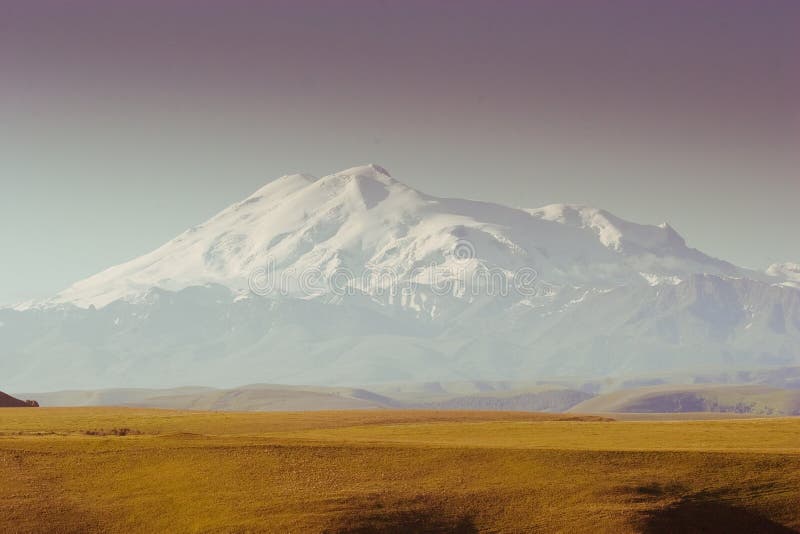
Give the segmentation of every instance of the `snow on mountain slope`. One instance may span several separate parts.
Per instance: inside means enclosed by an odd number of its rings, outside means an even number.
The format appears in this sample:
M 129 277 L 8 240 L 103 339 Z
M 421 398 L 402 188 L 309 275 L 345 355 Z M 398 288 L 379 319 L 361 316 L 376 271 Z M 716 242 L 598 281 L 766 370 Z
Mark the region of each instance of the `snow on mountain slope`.
M 593 232 L 603 245 L 618 253 L 633 267 L 639 269 L 643 277 L 653 285 L 664 279 L 668 284 L 694 273 L 707 273 L 733 276 L 740 275 L 742 270 L 729 263 L 711 257 L 695 249 L 687 247 L 685 240 L 666 222 L 656 226 L 639 224 L 623 220 L 604 210 L 582 205 L 568 204 L 553 204 L 541 208 L 528 210 L 532 216 Z
M 190 384 L 233 386 L 254 381 L 291 384 L 352 385 L 387 382 L 537 379 L 568 376 L 589 378 L 710 369 L 747 369 L 800 364 L 800 290 L 793 286 L 798 266 L 786 263 L 759 274 L 692 250 L 672 227 L 634 224 L 599 209 L 573 205 L 554 205 L 528 210 L 475 201 L 432 197 L 407 186 L 376 165 L 364 165 L 320 178 L 300 174 L 281 177 L 152 252 L 72 285 L 48 301 L 15 309 L 0 309 L 0 351 L 4 384 L 17 390 L 128 386 L 161 387 Z M 535 275 L 521 280 L 534 283 L 517 285 L 519 273 Z M 349 291 L 339 292 L 342 272 Z
M 556 205 L 534 210 L 518 210 L 490 203 L 430 197 L 392 178 L 387 171 L 376 165 L 364 165 L 318 179 L 307 175 L 290 175 L 271 182 L 240 203 L 230 206 L 203 224 L 190 229 L 153 252 L 74 284 L 49 302 L 101 307 L 118 299 L 138 299 L 154 287 L 173 291 L 196 285 L 221 284 L 242 295 L 247 295 L 253 273 L 270 265 L 274 279 L 287 279 L 286 293 L 305 298 L 331 293 L 322 283 L 310 293 L 298 280 L 302 273 L 318 272 L 324 277 L 346 270 L 361 283 L 364 270 L 391 274 L 397 284 L 431 285 L 434 278 L 463 279 L 481 268 L 498 269 L 510 276 L 522 267 L 534 269 L 541 280 L 553 285 L 612 287 L 620 284 L 645 283 L 701 272 L 732 275 L 739 271 L 733 266 L 686 247 L 684 240 L 668 226 L 658 227 L 628 223 L 602 210 L 578 206 Z M 362 283 L 359 289 L 371 295 L 377 289 Z
M 800 288 L 800 263 L 779 263 L 771 265 L 766 271 L 768 275 L 779 279 L 781 284 L 793 287 Z
M 195 384 L 228 387 L 254 380 L 288 384 L 350 385 L 382 383 L 481 380 L 539 380 L 568 377 L 591 380 L 682 373 L 748 370 L 800 364 L 800 290 L 746 279 L 723 278 L 712 275 L 695 275 L 675 285 L 620 286 L 610 290 L 565 288 L 554 295 L 514 301 L 501 298 L 482 299 L 459 307 L 446 300 L 442 314 L 431 317 L 369 300 L 328 302 L 318 299 L 238 299 L 223 286 L 192 287 L 176 292 L 155 289 L 147 298 L 131 302 L 120 300 L 98 309 L 69 306 L 21 311 L 0 308 L 0 349 L 4 385 L 15 390 L 114 387 L 166 387 Z

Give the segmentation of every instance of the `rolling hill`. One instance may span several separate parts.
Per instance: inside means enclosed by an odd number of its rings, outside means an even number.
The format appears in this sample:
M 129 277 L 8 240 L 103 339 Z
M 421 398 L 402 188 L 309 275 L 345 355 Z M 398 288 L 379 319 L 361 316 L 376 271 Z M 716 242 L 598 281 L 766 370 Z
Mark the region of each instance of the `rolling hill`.
M 0 408 L 11 407 L 37 407 L 38 405 L 37 401 L 25 400 L 27 401 L 20 400 L 0 391 Z
M 255 384 L 228 389 L 200 388 L 196 387 L 165 389 L 139 389 L 135 388 L 96 390 L 83 390 L 28 394 L 36 396 L 45 407 L 123 406 L 171 409 L 225 411 L 302 411 L 399 408 L 418 409 L 505 410 L 516 411 L 561 412 L 592 395 L 561 387 L 536 387 L 509 384 L 497 385 L 484 384 L 483 392 L 471 392 L 462 384 L 441 386 L 435 394 L 418 392 L 399 394 L 395 397 L 361 388 L 343 388 L 312 386 L 289 386 L 265 384 Z
M 763 386 L 694 385 L 690 386 L 677 386 L 669 385 L 622 390 L 598 396 L 584 401 L 571 407 L 570 411 L 578 413 L 666 413 L 711 412 L 762 415 L 800 415 L 800 389 L 785 389 Z
M 229 389 L 220 389 L 205 387 L 189 387 L 160 389 L 130 388 L 95 390 L 79 390 L 26 394 L 36 396 L 44 407 L 116 406 L 147 407 L 170 409 L 210 410 L 219 411 L 296 411 L 338 409 L 368 409 L 393 407 L 401 405 L 387 397 L 358 388 L 331 388 L 308 386 L 288 386 L 261 384 L 255 384 Z

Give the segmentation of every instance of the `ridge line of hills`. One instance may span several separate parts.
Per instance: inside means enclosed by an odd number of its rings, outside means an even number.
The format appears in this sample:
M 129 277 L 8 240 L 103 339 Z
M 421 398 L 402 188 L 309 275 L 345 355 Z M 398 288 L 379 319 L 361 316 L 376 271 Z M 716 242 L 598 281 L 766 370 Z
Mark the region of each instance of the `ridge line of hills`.
M 593 393 L 556 385 L 530 385 L 485 382 L 454 384 L 415 384 L 397 385 L 375 389 L 254 384 L 228 389 L 190 387 L 163 389 L 128 388 L 100 390 L 82 390 L 29 394 L 23 396 L 35 396 L 45 407 L 64 406 L 117 406 L 212 411 L 299 411 L 373 409 L 418 409 L 559 412 L 598 414 L 628 413 L 632 414 L 719 413 L 758 416 L 777 416 L 800 415 L 800 388 L 778 387 L 766 384 L 666 384 L 625 388 L 603 393 Z M 12 404 L 4 404 L 0 393 L 0 405 L 13 407 L 39 405 L 15 399 Z

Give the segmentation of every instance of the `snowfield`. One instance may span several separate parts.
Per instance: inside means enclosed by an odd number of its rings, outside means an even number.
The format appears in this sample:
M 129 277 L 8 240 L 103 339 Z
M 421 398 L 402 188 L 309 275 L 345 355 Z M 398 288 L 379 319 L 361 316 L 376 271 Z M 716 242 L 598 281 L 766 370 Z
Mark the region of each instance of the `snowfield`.
M 591 377 L 694 368 L 774 366 L 800 364 L 800 267 L 796 264 L 775 265 L 763 273 L 738 267 L 693 249 L 670 225 L 638 225 L 591 206 L 559 204 L 535 209 L 517 209 L 490 203 L 433 197 L 408 187 L 377 165 L 363 165 L 320 178 L 301 174 L 281 177 L 147 254 L 76 283 L 50 299 L 0 311 L 0 344 L 6 388 L 208 385 L 225 386 L 253 382 L 347 384 L 393 381 L 532 379 L 566 375 Z

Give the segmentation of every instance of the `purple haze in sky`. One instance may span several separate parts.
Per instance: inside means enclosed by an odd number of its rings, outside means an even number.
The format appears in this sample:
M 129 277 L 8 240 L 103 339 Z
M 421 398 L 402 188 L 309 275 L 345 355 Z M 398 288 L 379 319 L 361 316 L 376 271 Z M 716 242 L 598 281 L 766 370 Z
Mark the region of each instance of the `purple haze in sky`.
M 1 268 L 0 302 L 54 291 L 81 277 L 148 250 L 275 177 L 293 170 L 324 174 L 371 160 L 382 164 L 411 185 L 436 195 L 461 196 L 534 207 L 552 202 L 583 201 L 642 222 L 670 221 L 697 248 L 759 269 L 775 261 L 800 261 L 795 229 L 800 226 L 798 156 L 800 137 L 800 2 L 767 0 L 461 1 L 375 1 L 27 0 L 2 3 L 0 18 L 0 139 L 7 152 L 0 164 L 4 192 L 0 210 L 23 230 L 4 223 L 0 236 L 15 253 Z

